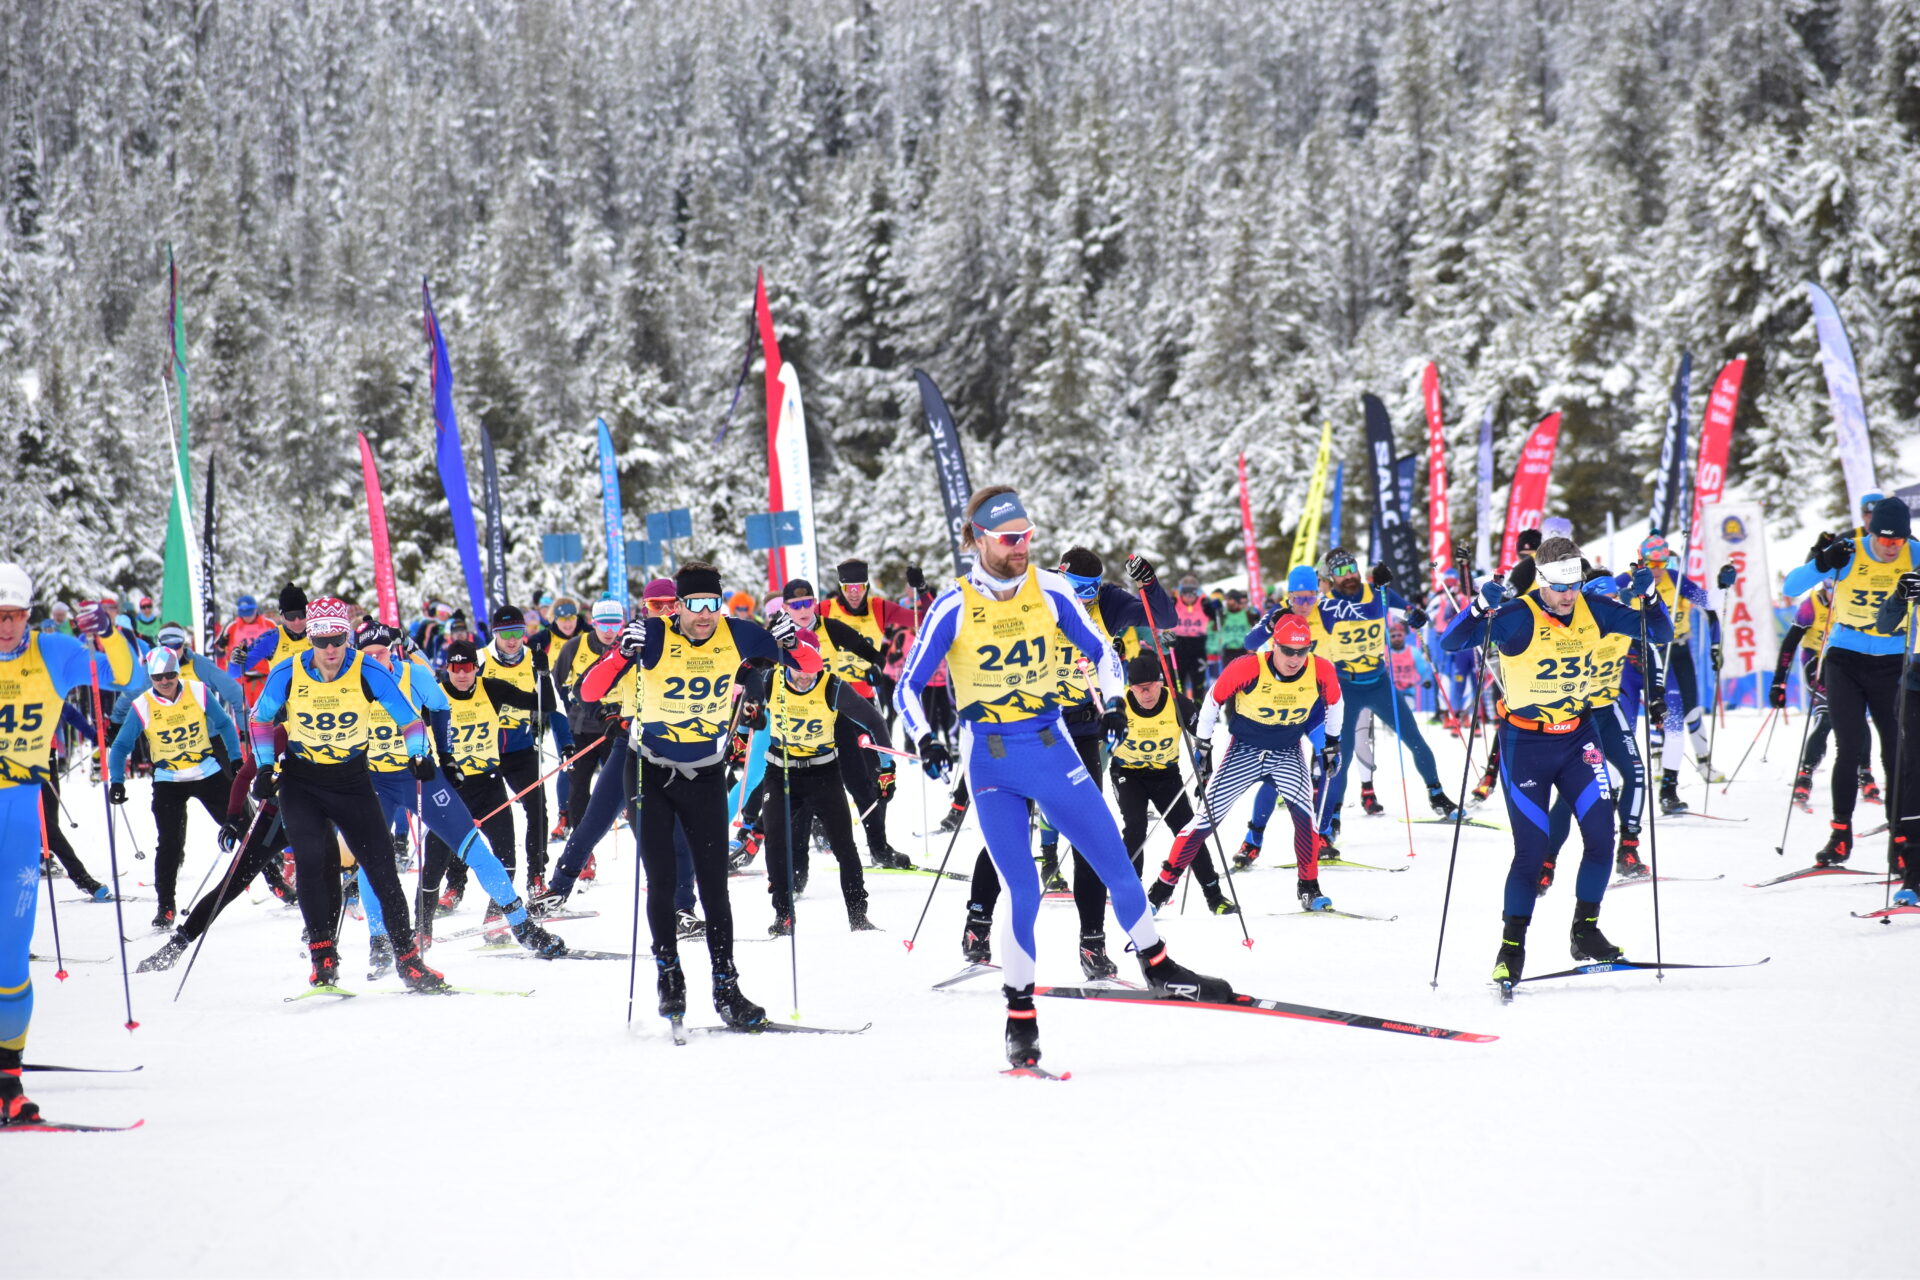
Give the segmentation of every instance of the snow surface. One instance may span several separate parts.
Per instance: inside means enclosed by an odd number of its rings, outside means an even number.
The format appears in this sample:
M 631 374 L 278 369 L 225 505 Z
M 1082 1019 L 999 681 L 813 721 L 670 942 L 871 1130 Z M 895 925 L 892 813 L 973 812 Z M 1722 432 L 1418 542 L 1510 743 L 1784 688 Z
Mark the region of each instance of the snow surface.
M 799 921 L 800 1014 L 815 1025 L 875 1025 L 864 1037 L 702 1037 L 675 1049 L 652 1012 L 649 974 L 628 1028 L 626 964 L 495 959 L 443 941 L 431 956 L 455 983 L 536 989 L 533 998 L 282 1000 L 305 986 L 298 917 L 255 889 L 216 924 L 183 998 L 170 1002 L 180 972 L 133 977 L 137 1034 L 123 1032 L 117 963 L 34 967 L 38 1003 L 28 1060 L 146 1068 L 137 1076 L 28 1076 L 31 1092 L 53 1118 L 147 1126 L 119 1135 L 15 1138 L 0 1167 L 9 1222 L 6 1276 L 521 1275 L 1478 1275 L 1911 1276 L 1916 972 L 1920 920 L 1854 921 L 1887 891 L 1839 877 L 1762 890 L 1743 886 L 1811 862 L 1825 816 L 1795 815 L 1786 858 L 1774 855 L 1800 719 L 1793 717 L 1712 809 L 1750 822 L 1660 822 L 1662 870 L 1726 880 L 1660 886 L 1667 958 L 1698 962 L 1774 959 L 1759 969 L 1586 977 L 1530 987 L 1503 1009 L 1488 986 L 1509 837 L 1477 828 L 1463 832 L 1441 987 L 1429 989 L 1451 828 L 1400 825 L 1347 808 L 1347 856 L 1411 871 L 1322 873 L 1338 908 L 1399 916 L 1392 924 L 1291 916 L 1292 874 L 1263 868 L 1238 880 L 1257 946 L 1242 948 L 1238 922 L 1172 906 L 1162 921 L 1176 956 L 1256 994 L 1501 1035 L 1484 1046 L 1225 1013 L 1041 1000 L 1046 1066 L 1075 1073 L 1065 1085 L 1000 1078 L 1001 1005 L 989 981 L 949 994 L 927 989 L 956 970 L 965 886 L 941 883 L 917 951 L 902 949 L 932 881 L 915 875 L 869 875 L 878 934 L 848 935 L 831 872 L 818 863 Z M 789 944 L 764 940 L 764 880 L 734 879 L 744 989 L 779 1018 L 792 1010 Z M 575 901 L 604 915 L 556 927 L 577 946 L 627 950 L 631 921 L 631 838 L 623 829 L 600 847 L 601 885 Z M 60 880 L 60 926 L 69 957 L 113 956 L 113 911 L 79 903 Z M 1644 885 L 1611 893 L 1603 924 L 1636 958 L 1651 954 L 1653 893 Z M 1041 919 L 1041 981 L 1077 983 L 1072 909 L 1048 903 Z M 1531 968 L 1565 968 L 1571 870 L 1535 917 Z M 69 788 L 82 856 L 104 876 L 99 790 Z M 906 774 L 891 826 L 901 849 L 927 824 Z M 195 814 L 185 888 L 213 862 L 212 826 Z M 1733 713 L 1720 737 L 1726 764 L 1755 736 L 1757 714 Z M 363 982 L 364 927 L 349 921 L 343 940 L 354 989 L 394 989 Z M 688 948 L 692 1023 L 706 1022 L 704 948 Z M 1396 755 L 1382 739 L 1381 798 L 1399 810 Z M 151 851 L 143 783 L 126 810 Z M 151 903 L 125 903 L 129 931 L 143 932 Z M 969 869 L 978 838 L 967 828 L 952 865 Z M 1439 751 L 1450 786 L 1462 767 L 1450 740 Z M 148 875 L 121 839 L 125 882 Z M 36 953 L 54 950 L 43 896 Z M 441 932 L 478 922 L 474 898 Z M 127 944 L 135 963 L 159 942 Z

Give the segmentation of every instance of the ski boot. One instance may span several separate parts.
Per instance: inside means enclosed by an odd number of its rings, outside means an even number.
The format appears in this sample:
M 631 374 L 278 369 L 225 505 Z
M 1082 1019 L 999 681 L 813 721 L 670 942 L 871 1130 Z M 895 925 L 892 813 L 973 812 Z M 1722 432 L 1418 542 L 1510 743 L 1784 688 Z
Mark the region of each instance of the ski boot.
M 568 949 L 562 939 L 546 930 L 529 915 L 523 918 L 521 922 L 510 926 L 515 940 L 524 948 L 540 958 L 551 959 L 564 955 Z
M 743 826 L 738 834 L 729 844 L 729 869 L 736 871 L 744 869 L 749 866 L 761 847 L 763 837 L 759 831 L 752 828 Z
M 419 950 L 415 948 L 395 957 L 395 967 L 406 986 L 414 992 L 432 994 L 449 993 L 452 989 L 442 974 L 425 964 Z
M 1649 869 L 1638 853 L 1639 844 L 1638 833 L 1633 831 L 1622 831 L 1616 853 L 1615 874 L 1623 879 L 1636 879 L 1645 878 L 1650 874 Z
M 675 914 L 676 926 L 676 937 L 683 940 L 705 937 L 707 929 L 706 923 L 690 910 L 676 910 Z
M 418 913 L 415 925 L 415 945 L 423 955 L 434 945 L 433 926 L 437 908 L 436 896 L 422 893 L 419 897 Z
M 529 874 L 527 882 L 526 899 L 530 900 L 545 896 L 549 889 L 544 874 Z
M 578 878 L 580 882 L 597 881 L 597 855 L 590 855 Z
M 967 805 L 961 804 L 951 805 L 948 813 L 944 818 L 937 829 L 940 833 L 950 834 L 958 830 L 963 823 L 967 809 Z
M 1249 840 L 1243 842 L 1232 859 L 1232 863 L 1234 871 L 1245 871 L 1251 868 L 1260 856 L 1262 849 L 1260 845 Z
M 357 873 L 348 869 L 342 873 L 342 894 L 343 910 L 357 920 L 365 920 L 365 914 L 361 903 Z
M 1850 856 L 1852 847 L 1851 822 L 1830 822 L 1831 832 L 1828 843 L 1814 855 L 1816 865 L 1822 867 L 1838 866 L 1844 864 Z
M 175 920 L 175 908 L 170 904 L 164 904 L 159 908 L 151 922 L 151 926 L 154 932 L 171 931 Z
M 390 937 L 384 934 L 375 934 L 370 938 L 369 969 L 367 977 L 368 982 L 380 980 L 394 971 L 394 954 Z
M 169 970 L 188 947 L 188 941 L 183 934 L 175 931 L 160 949 L 137 966 L 136 972 L 143 973 Z
M 88 896 L 90 901 L 98 903 L 104 903 L 113 901 L 113 895 L 105 886 L 96 884 L 92 889 L 88 890 Z
M 1478 806 L 1489 798 L 1497 780 L 1496 770 L 1489 767 L 1472 791 L 1470 804 Z
M 337 985 L 339 963 L 336 944 L 333 940 L 327 939 L 308 943 L 312 964 L 309 979 L 310 987 L 333 987 Z
M 810 862 L 802 861 L 795 866 L 794 873 L 794 894 L 803 895 L 806 891 L 810 876 Z
M 562 812 L 558 817 L 549 837 L 550 843 L 564 841 L 569 833 L 570 827 L 566 814 Z
M 872 923 L 868 915 L 867 899 L 863 891 L 858 897 L 849 899 L 846 904 L 850 932 L 872 931 L 878 931 L 878 926 Z
M 1363 810 L 1367 816 L 1374 816 L 1384 813 L 1384 808 L 1379 802 L 1371 781 L 1362 782 L 1360 789 L 1360 797 Z
M 911 870 L 914 866 L 910 858 L 889 846 L 883 843 L 880 847 L 871 851 L 872 864 L 876 867 L 895 870 Z
M 1507 988 L 1521 980 L 1525 956 L 1525 940 L 1531 917 L 1507 915 L 1503 917 L 1503 936 L 1492 975 L 1495 982 Z
M 1155 914 L 1170 902 L 1174 892 L 1176 872 L 1170 862 L 1163 862 L 1161 872 L 1149 886 L 1147 894 L 1150 910 Z
M 1722 785 L 1729 781 L 1728 777 L 1713 768 L 1709 758 L 1705 754 L 1697 757 L 1696 764 L 1705 782 L 1711 785 Z
M 1322 893 L 1317 877 L 1312 879 L 1301 878 L 1297 880 L 1296 895 L 1304 910 L 1310 912 L 1332 910 L 1331 898 Z
M 1888 873 L 1890 877 L 1903 880 L 1908 879 L 1908 841 L 1906 836 L 1892 836 L 1889 846 L 1888 859 L 1889 864 Z
M 656 954 L 658 1011 L 659 1016 L 674 1019 L 682 1018 L 686 1011 L 686 990 L 684 973 L 677 954 L 662 956 Z
M 1611 962 L 1620 960 L 1623 954 L 1622 950 L 1609 942 L 1598 927 L 1597 920 L 1600 904 L 1592 902 L 1577 902 L 1570 934 L 1571 957 L 1578 962 Z
M 1090 981 L 1096 981 L 1117 976 L 1117 968 L 1107 953 L 1104 932 L 1082 933 L 1079 945 L 1079 960 L 1085 978 Z
M 40 1108 L 25 1095 L 22 1079 L 23 1063 L 23 1049 L 0 1049 L 0 1126 L 30 1125 L 42 1120 Z M 1030 996 L 1027 1007 L 1031 1008 Z
M 464 896 L 464 886 L 456 886 L 449 882 L 438 897 L 438 910 L 450 913 L 458 909 Z
M 1218 880 L 1202 885 L 1209 911 L 1217 915 L 1230 915 L 1239 913 L 1238 905 L 1226 897 Z
M 1070 888 L 1060 870 L 1057 844 L 1042 844 L 1040 848 L 1040 862 L 1043 891 L 1047 893 L 1062 893 L 1069 892 Z
M 1042 1057 L 1038 1042 L 1037 1015 L 1034 1005 L 1034 987 L 1030 984 L 1018 990 L 1003 985 L 1002 989 L 1007 1005 L 1007 1017 L 1005 1039 L 1007 1058 L 1012 1068 L 1036 1067 Z
M 1229 983 L 1222 979 L 1198 974 L 1173 961 L 1167 953 L 1165 941 L 1161 940 L 1137 953 L 1140 966 L 1154 997 L 1210 1003 L 1228 1003 L 1234 1000 L 1234 993 Z
M 1433 786 L 1428 789 L 1428 799 L 1430 804 L 1437 816 L 1443 819 L 1452 818 L 1458 810 L 1458 806 L 1451 800 L 1439 786 Z
M 1536 897 L 1543 897 L 1550 889 L 1555 878 L 1557 855 L 1550 855 L 1543 860 L 1542 867 L 1536 882 Z
M 1685 814 L 1690 811 L 1689 805 L 1678 797 L 1677 789 L 1678 777 L 1676 770 L 1663 770 L 1659 793 L 1659 802 L 1663 815 L 1672 816 Z
M 1324 865 L 1331 861 L 1336 862 L 1342 860 L 1342 855 L 1334 843 L 1334 833 L 1322 832 L 1315 835 L 1318 845 L 1316 857 L 1318 864 Z
M 970 964 L 991 964 L 991 944 L 992 918 L 979 905 L 970 903 L 963 933 L 962 945 L 963 957 Z
M 502 910 L 498 904 L 489 900 L 486 911 L 483 917 L 484 941 L 487 945 L 500 945 L 507 941 L 509 935 Z
M 713 974 L 713 1000 L 716 1011 L 728 1027 L 738 1030 L 756 1030 L 767 1022 L 764 1009 L 747 999 L 739 989 L 737 972 L 730 968 L 715 968 Z
M 1803 766 L 1796 772 L 1792 795 L 1792 803 L 1806 813 L 1813 813 L 1813 808 L 1810 799 L 1812 772 L 1810 768 Z
M 572 885 L 564 885 L 557 888 L 550 886 L 538 897 L 530 896 L 526 904 L 530 915 L 539 918 L 543 918 L 564 913 Z
M 775 920 L 768 927 L 768 937 L 778 938 L 792 936 L 794 929 L 794 908 L 791 896 L 775 894 L 774 899 Z
M 1858 769 L 1858 786 L 1860 799 L 1865 803 L 1884 804 L 1883 796 L 1870 769 L 1863 766 Z

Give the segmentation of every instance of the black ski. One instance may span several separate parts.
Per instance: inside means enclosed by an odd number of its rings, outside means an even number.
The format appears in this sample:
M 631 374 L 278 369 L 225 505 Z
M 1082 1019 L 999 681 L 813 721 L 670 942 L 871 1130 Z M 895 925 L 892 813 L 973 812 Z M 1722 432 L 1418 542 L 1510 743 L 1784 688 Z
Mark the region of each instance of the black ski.
M 1560 971 L 1523 977 L 1518 982 L 1527 983 L 1568 977 L 1612 972 L 1651 971 L 1658 969 L 1717 969 L 1758 966 L 1770 962 L 1771 956 L 1760 961 L 1725 964 L 1696 964 L 1668 962 L 1658 965 L 1645 962 L 1631 962 L 1623 960 L 1610 962 L 1595 962 Z
M 942 877 L 971 883 L 971 874 L 915 866 L 904 868 L 865 866 L 862 871 L 869 874 L 877 873 L 886 874 L 918 874 Z
M 825 1028 L 786 1022 L 777 1022 L 769 1019 L 752 1028 L 737 1028 L 729 1026 L 698 1026 L 685 1029 L 694 1034 L 730 1034 L 755 1035 L 767 1033 L 834 1035 L 859 1035 L 870 1029 L 873 1024 L 869 1022 L 857 1028 Z
M 1724 874 L 1706 877 L 1660 876 L 1659 880 L 1663 883 L 1676 882 L 1712 882 L 1726 879 Z M 1635 877 L 1616 879 L 1609 884 L 1609 889 L 1618 889 L 1634 885 L 1650 883 L 1652 878 L 1648 876 Z
M 1473 1042 L 1490 1042 L 1498 1036 L 1467 1032 L 1237 994 L 1231 1003 L 1218 1003 L 1169 998 L 1158 998 L 1143 992 L 1086 987 L 1035 987 L 1035 994 L 1063 998 L 1116 1001 L 1126 1003 L 1174 1008 L 1178 1007 L 1257 1014 L 1402 1033 L 1432 1038 Z
M 569 947 L 565 951 L 553 956 L 544 956 L 521 947 L 516 944 L 512 950 L 474 949 L 483 953 L 501 956 L 511 956 L 533 960 L 626 960 L 632 958 L 629 952 L 603 951 Z
M 1389 867 L 1350 861 L 1340 858 L 1321 858 L 1317 864 L 1319 868 L 1333 868 L 1356 869 L 1393 873 L 1410 871 L 1410 866 L 1397 866 Z M 1278 865 L 1283 869 L 1298 869 L 1297 861 Z
M 971 963 L 955 974 L 933 985 L 931 989 L 936 991 L 950 988 L 986 974 L 1000 972 L 1000 966 L 989 963 Z
M 1749 884 L 1745 886 L 1752 888 L 1767 887 L 1810 878 L 1841 875 L 1846 876 L 1870 876 L 1882 873 L 1869 872 L 1840 866 L 1815 866 L 1792 872 L 1755 884 Z
M 1315 916 L 1343 918 L 1357 920 L 1379 922 L 1390 922 L 1398 919 L 1398 914 L 1384 917 L 1343 911 L 1331 908 L 1318 910 L 1305 910 L 1294 912 L 1278 912 L 1266 913 L 1272 916 L 1283 917 Z
M 144 1069 L 142 1065 L 129 1068 L 97 1068 L 47 1064 L 25 1063 L 21 1069 L 28 1072 L 100 1073 L 109 1073 L 114 1074 L 138 1072 Z
M 437 942 L 454 941 L 491 932 L 511 933 L 511 926 L 501 917 L 491 922 L 441 935 L 436 938 Z M 530 910 L 527 918 L 537 920 L 543 925 L 574 920 L 598 917 L 601 913 L 594 911 L 562 911 L 544 916 L 535 916 Z
M 72 956 L 66 956 L 61 958 L 66 964 L 100 964 L 109 962 L 106 958 L 96 958 Z M 30 961 L 34 962 L 51 963 L 58 963 L 55 957 L 30 953 Z

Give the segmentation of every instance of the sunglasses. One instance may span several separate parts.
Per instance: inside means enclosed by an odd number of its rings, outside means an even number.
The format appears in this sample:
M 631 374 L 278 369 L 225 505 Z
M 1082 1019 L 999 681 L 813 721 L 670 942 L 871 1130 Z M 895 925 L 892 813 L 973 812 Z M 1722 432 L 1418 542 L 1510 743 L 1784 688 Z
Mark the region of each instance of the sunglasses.
M 348 638 L 345 633 L 334 633 L 336 634 L 309 637 L 311 643 L 314 647 L 322 649 L 329 649 L 346 645 Z
M 1199 592 L 1199 587 L 1195 584 L 1181 584 L 1178 589 L 1179 594 L 1184 595 L 1197 595 Z
M 17 622 L 25 620 L 28 615 L 28 610 L 20 608 L 6 608 L 0 610 L 0 622 Z
M 1312 652 L 1312 645 L 1298 648 L 1282 645 L 1276 645 L 1277 652 L 1289 657 L 1306 657 Z
M 702 596 L 704 597 L 683 598 L 681 602 L 691 613 L 716 613 L 720 611 L 723 603 L 718 596 Z
M 304 621 L 307 617 L 307 612 L 304 610 L 292 610 L 284 612 L 282 616 L 284 621 L 292 622 L 297 621 Z
M 1069 573 L 1061 569 L 1062 576 L 1073 586 L 1077 598 L 1084 600 L 1092 600 L 1098 596 L 1101 582 L 1099 577 Z
M 1007 549 L 1017 549 L 1029 545 L 1036 531 L 1032 526 L 1025 530 L 1014 532 L 991 532 L 975 524 L 976 533 L 979 538 Z
M 1289 593 L 1290 602 L 1297 605 L 1302 604 L 1311 604 L 1317 601 L 1317 592 L 1304 591 Z
M 163 683 L 173 683 L 179 680 L 178 674 L 164 674 L 154 675 L 150 677 L 151 682 L 156 685 Z
M 1357 572 L 1357 560 L 1347 559 L 1330 560 L 1326 562 L 1326 568 L 1330 576 L 1342 576 Z
M 787 609 L 791 610 L 816 608 L 817 599 L 813 597 L 800 597 L 787 600 L 785 604 Z
M 1897 546 L 1909 539 L 1896 535 L 1886 535 L 1872 534 L 1872 540 L 1876 545 L 1889 546 Z
M 493 633 L 496 639 L 524 639 L 527 629 L 523 626 L 504 626 L 496 627 Z

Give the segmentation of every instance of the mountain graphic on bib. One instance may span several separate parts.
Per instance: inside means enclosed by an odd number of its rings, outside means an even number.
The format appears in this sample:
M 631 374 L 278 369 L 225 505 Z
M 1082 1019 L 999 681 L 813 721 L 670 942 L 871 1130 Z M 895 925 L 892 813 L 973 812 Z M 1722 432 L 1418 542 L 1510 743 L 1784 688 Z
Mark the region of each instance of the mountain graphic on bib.
M 1046 712 L 1054 705 L 1050 698 L 1024 689 L 1016 689 L 999 698 L 990 700 L 977 700 L 961 710 L 961 717 L 968 719 L 999 720 L 1021 718 Z
M 717 722 L 697 718 L 685 721 L 651 726 L 656 729 L 659 737 L 669 742 L 695 744 L 711 742 L 722 733 L 724 726 Z

